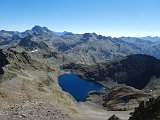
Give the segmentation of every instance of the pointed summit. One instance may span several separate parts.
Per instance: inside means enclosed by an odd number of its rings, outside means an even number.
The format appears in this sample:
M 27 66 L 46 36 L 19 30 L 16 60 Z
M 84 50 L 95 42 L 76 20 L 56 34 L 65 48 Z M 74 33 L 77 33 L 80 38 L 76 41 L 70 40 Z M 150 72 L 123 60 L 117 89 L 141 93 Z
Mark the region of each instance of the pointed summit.
M 38 25 L 35 25 L 31 30 L 37 34 L 41 34 L 49 32 L 52 32 L 46 27 L 42 27 Z

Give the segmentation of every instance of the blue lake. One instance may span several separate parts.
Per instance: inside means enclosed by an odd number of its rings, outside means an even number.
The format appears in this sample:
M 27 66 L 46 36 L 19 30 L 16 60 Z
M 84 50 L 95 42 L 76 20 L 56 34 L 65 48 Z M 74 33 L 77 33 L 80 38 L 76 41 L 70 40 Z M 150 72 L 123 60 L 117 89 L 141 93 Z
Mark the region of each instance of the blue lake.
M 88 80 L 83 79 L 77 76 L 78 75 L 70 74 L 64 74 L 60 76 L 59 76 L 58 80 L 59 84 L 63 91 L 69 92 L 75 99 L 75 100 L 79 102 L 83 102 L 86 101 L 87 97 L 88 97 L 88 93 L 91 91 L 99 91 L 103 89 L 103 85 L 100 84 L 94 81 Z

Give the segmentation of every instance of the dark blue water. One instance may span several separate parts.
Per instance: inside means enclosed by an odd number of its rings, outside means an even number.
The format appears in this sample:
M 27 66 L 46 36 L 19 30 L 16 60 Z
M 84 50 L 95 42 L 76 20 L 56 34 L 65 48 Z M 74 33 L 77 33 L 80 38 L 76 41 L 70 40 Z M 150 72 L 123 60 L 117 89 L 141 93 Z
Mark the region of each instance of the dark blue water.
M 93 81 L 87 80 L 81 78 L 76 75 L 72 74 L 64 74 L 60 76 L 59 75 L 58 82 L 59 80 L 59 84 L 63 91 L 69 92 L 75 99 L 75 100 L 79 102 L 83 102 L 86 101 L 87 96 L 88 98 L 88 93 L 91 91 L 98 91 L 102 90 L 103 86 L 102 85 L 98 83 Z

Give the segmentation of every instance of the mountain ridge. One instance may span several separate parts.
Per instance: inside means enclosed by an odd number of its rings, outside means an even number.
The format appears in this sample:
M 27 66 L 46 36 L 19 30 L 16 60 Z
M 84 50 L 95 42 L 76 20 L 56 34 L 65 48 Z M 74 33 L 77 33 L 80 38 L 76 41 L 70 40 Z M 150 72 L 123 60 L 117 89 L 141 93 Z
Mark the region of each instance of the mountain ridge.
M 70 32 L 66 31 L 60 32 L 56 32 L 53 30 L 48 29 L 46 26 L 35 25 L 30 29 L 28 30 L 36 31 L 37 28 L 43 30 L 47 32 L 51 32 L 51 30 L 54 34 L 54 32 L 58 34 L 59 35 L 64 35 L 65 33 L 78 34 L 92 33 L 91 34 L 96 32 L 92 32 L 78 33 Z M 142 39 L 140 38 L 150 41 L 149 39 L 153 39 L 151 38 L 156 39 L 160 39 L 160 37 L 158 36 L 148 36 L 150 35 L 146 36 L 137 37 L 135 36 L 122 36 L 124 35 L 117 37 L 114 36 L 113 38 L 123 38 L 121 37 L 128 38 L 138 38 Z M 0 30 L 0 32 L 13 33 L 11 34 L 16 33 L 22 33 L 26 31 L 29 31 L 27 30 L 19 32 L 18 30 L 13 31 L 15 30 L 8 31 L 10 30 Z M 98 35 L 106 37 L 112 37 L 109 35 L 96 34 Z M 153 40 L 153 42 L 155 41 L 157 40 Z

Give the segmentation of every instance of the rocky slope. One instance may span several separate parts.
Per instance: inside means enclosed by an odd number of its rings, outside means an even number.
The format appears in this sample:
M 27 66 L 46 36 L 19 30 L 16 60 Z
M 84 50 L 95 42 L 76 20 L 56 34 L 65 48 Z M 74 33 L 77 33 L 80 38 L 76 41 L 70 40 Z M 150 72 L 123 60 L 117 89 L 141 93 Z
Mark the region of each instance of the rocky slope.
M 124 39 L 118 38 L 107 37 L 93 33 L 76 34 L 65 32 L 60 34 L 49 30 L 45 27 L 36 26 L 31 29 L 24 32 L 0 31 L 0 48 L 4 50 L 0 52 L 0 67 L 3 74 L 0 75 L 0 119 L 14 119 L 19 120 L 24 119 L 28 120 L 37 119 L 41 120 L 45 119 L 70 120 L 105 120 L 115 114 L 119 118 L 123 120 L 128 120 L 130 111 L 108 111 L 101 106 L 102 104 L 112 110 L 125 110 L 135 107 L 131 104 L 136 104 L 142 100 L 145 100 L 151 96 L 142 91 L 126 86 L 116 87 L 117 83 L 129 85 L 139 89 L 147 88 L 147 90 L 151 90 L 150 88 L 158 89 L 159 79 L 159 60 L 153 57 L 136 53 L 147 53 L 146 46 L 149 46 L 147 42 L 144 40 L 141 45 L 133 42 L 125 41 Z M 74 73 L 85 78 L 100 81 L 105 81 L 105 86 L 109 82 L 110 91 L 99 93 L 98 100 L 101 105 L 93 103 L 97 101 L 93 95 L 94 99 L 85 103 L 77 103 L 69 94 L 62 91 L 58 84 L 57 79 L 60 74 L 63 73 L 59 68 L 62 63 L 67 63 L 69 62 L 74 62 L 74 64 L 69 64 L 64 66 L 65 69 L 70 69 Z M 156 49 L 147 47 L 153 50 L 152 53 L 147 52 L 159 58 L 159 44 L 155 43 L 153 44 L 157 45 Z M 145 44 L 144 48 L 140 47 Z M 135 55 L 129 55 L 131 54 L 137 54 Z M 152 84 L 151 81 L 155 81 Z M 155 87 L 155 82 L 157 86 Z M 152 41 L 151 45 L 153 45 Z
M 108 37 L 101 36 L 94 33 L 86 33 L 84 34 L 65 35 L 62 36 L 61 35 L 59 39 L 54 40 L 52 45 L 60 51 L 61 51 L 64 53 L 65 61 L 71 61 L 76 63 L 89 64 L 94 64 L 99 62 L 103 62 L 107 60 L 112 60 L 120 58 L 127 55 L 136 53 L 140 53 L 140 48 L 137 47 L 131 43 L 125 42 L 119 39 Z M 73 55 L 74 57 L 74 58 L 72 57 Z
M 53 49 L 62 53 L 64 62 L 72 61 L 73 62 L 85 64 L 94 64 L 100 62 L 104 62 L 107 60 L 114 60 L 131 54 L 144 53 L 150 55 L 152 55 L 158 58 L 160 57 L 159 50 L 160 52 L 160 44 L 156 42 L 151 42 L 142 38 L 126 38 L 128 37 L 114 38 L 107 36 L 97 35 L 96 33 L 92 33 L 76 34 L 68 32 L 65 32 L 61 34 L 57 34 L 57 33 L 52 31 L 45 27 L 38 26 L 34 26 L 31 30 L 27 30 L 24 32 L 2 31 L 0 31 L 0 46 L 3 47 L 9 44 L 16 45 L 20 43 L 24 44 L 19 40 L 29 38 L 29 36 L 32 36 L 32 43 L 31 42 L 27 43 L 31 45 L 35 44 L 33 42 L 38 42 L 42 41 L 47 43 L 51 49 L 51 46 Z
M 58 85 L 57 78 L 60 73 L 61 72 L 55 71 L 59 66 L 55 65 L 54 61 L 50 61 L 42 57 L 37 59 L 36 54 L 29 51 L 26 51 L 24 47 L 18 46 L 15 48 L 9 47 L 0 52 L 0 62 L 3 67 L 3 74 L 0 79 L 1 80 L 0 87 L 0 119 L 3 120 L 9 119 L 22 120 L 36 120 L 34 119 L 42 120 L 46 119 L 61 120 L 71 120 L 75 117 L 81 116 L 78 114 L 76 104 L 70 96 L 65 93 L 64 94 Z M 72 114 L 76 114 L 73 117 Z M 6 63 L 10 63 L 6 65 Z
M 38 52 L 33 52 L 29 49 L 26 50 L 26 46 L 8 46 L 3 49 L 2 57 L 4 54 L 9 63 L 3 67 L 4 73 L 1 78 L 0 89 L 0 119 L 3 120 L 9 119 L 24 120 L 36 120 L 34 119 L 42 120 L 46 119 L 57 120 L 99 120 L 97 119 L 103 120 L 107 119 L 114 114 L 123 119 L 123 120 L 127 120 L 129 117 L 129 112 L 122 112 L 124 111 L 118 112 L 109 112 L 91 102 L 87 103 L 77 103 L 69 94 L 62 91 L 58 84 L 57 79 L 61 72 L 59 68 L 60 65 L 61 64 L 55 61 L 61 61 L 60 58 L 54 58 L 53 55 L 50 59 L 42 57 L 43 51 L 41 48 Z M 3 59 L 0 59 L 1 63 L 3 63 Z
M 149 55 L 154 56 L 158 58 L 160 58 L 160 44 L 159 37 L 155 38 L 157 37 L 144 37 L 140 38 L 128 37 L 122 37 L 119 39 L 125 40 L 123 41 L 131 43 L 133 44 L 142 49 L 140 50 L 144 52 L 142 53 Z
M 141 101 L 145 101 L 152 97 L 150 94 L 144 92 L 133 88 L 128 86 L 119 86 L 112 88 L 108 94 L 104 93 L 102 93 L 102 97 L 103 101 L 104 101 L 103 106 L 107 107 L 109 111 L 110 110 L 114 111 L 117 110 L 123 110 L 121 111 L 126 110 L 133 109 L 138 106 Z
M 110 62 L 102 63 L 96 64 L 98 65 L 90 66 L 79 64 L 72 64 L 74 63 L 63 65 L 64 70 L 65 69 L 72 70 L 73 72 L 73 73 L 77 74 L 82 77 L 89 79 L 92 79 L 98 81 L 111 81 L 116 82 L 119 84 L 126 84 L 126 85 L 134 87 L 138 89 L 142 89 L 146 87 L 147 83 L 148 85 L 150 81 L 153 76 L 157 76 L 154 78 L 156 79 L 160 77 L 160 60 L 155 58 L 151 56 L 140 54 L 136 54 L 134 55 L 130 55 L 122 59 Z
M 147 93 L 141 90 L 135 89 L 135 88 L 124 85 L 119 85 L 115 87 L 114 87 L 109 90 L 105 90 L 97 92 L 95 91 L 90 92 L 88 100 L 94 103 L 100 105 L 98 106 L 103 106 L 106 110 L 113 111 L 123 111 L 132 110 L 136 107 L 138 107 L 139 103 L 142 101 L 147 101 L 148 99 L 154 97 L 149 93 Z
M 60 64 L 61 58 L 56 58 L 52 56 L 50 59 L 42 57 L 44 50 L 39 48 L 39 51 L 33 52 L 32 53 L 30 49 L 26 49 L 26 46 L 17 46 L 13 47 L 12 45 L 4 48 L 1 54 L 1 61 L 0 63 L 4 63 L 3 60 L 7 60 L 9 64 L 7 64 L 3 68 L 4 72 L 0 79 L 1 80 L 0 87 L 0 119 L 3 120 L 9 119 L 22 120 L 36 120 L 34 119 L 41 120 L 47 119 L 54 120 L 96 120 L 98 119 L 103 120 L 107 119 L 114 114 L 118 115 L 121 118 L 125 118 L 125 120 L 129 118 L 129 112 L 121 113 L 114 112 L 109 112 L 99 107 L 92 103 L 78 103 L 67 93 L 61 90 L 61 88 L 59 87 L 57 79 L 60 74 L 62 74 L 59 68 Z

